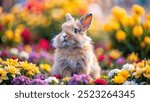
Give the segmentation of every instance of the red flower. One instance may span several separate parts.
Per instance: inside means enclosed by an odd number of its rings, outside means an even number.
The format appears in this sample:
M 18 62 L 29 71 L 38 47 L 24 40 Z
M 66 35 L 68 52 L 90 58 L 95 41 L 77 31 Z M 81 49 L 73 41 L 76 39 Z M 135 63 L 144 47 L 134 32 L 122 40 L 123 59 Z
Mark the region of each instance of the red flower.
M 49 47 L 49 41 L 43 38 L 44 39 L 40 39 L 38 46 L 40 48 L 47 50 Z
M 108 85 L 107 81 L 106 81 L 103 79 L 95 79 L 94 81 L 94 85 Z
M 23 38 L 23 42 L 26 44 L 30 43 L 32 39 L 31 37 L 31 33 L 29 29 L 25 28 L 24 29 L 21 34 L 22 38 Z
M 62 76 L 60 75 L 52 75 L 58 79 L 62 79 Z
M 98 61 L 100 62 L 104 60 L 105 60 L 106 56 L 103 54 L 99 56 L 98 57 Z
M 2 31 L 3 27 L 2 23 L 1 25 L 0 23 L 0 31 Z

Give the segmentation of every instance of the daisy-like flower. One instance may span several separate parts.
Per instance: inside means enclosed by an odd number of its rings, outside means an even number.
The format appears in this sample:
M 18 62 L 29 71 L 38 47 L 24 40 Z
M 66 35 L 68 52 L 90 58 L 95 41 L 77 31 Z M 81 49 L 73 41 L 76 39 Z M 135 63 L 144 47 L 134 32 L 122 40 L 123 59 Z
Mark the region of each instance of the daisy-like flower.
M 127 63 L 125 64 L 124 64 L 122 68 L 123 70 L 127 70 L 130 71 L 135 69 L 135 67 L 131 64 Z
M 13 66 L 7 66 L 6 68 L 5 66 L 5 71 L 8 73 L 10 73 L 12 77 L 16 77 L 15 76 L 20 74 L 19 70 L 15 67 Z
M 23 70 L 27 70 L 28 71 L 32 69 L 32 68 L 28 62 L 26 61 L 22 61 L 24 62 L 20 62 L 20 66 Z
M 50 77 L 44 80 L 50 84 L 58 84 L 59 82 L 59 80 L 55 77 Z
M 9 78 L 6 76 L 6 72 L 1 68 L 0 69 L 0 83 L 4 82 L 3 81 L 3 80 L 7 80 Z
M 116 69 L 112 69 L 114 70 L 111 70 L 108 74 L 109 77 L 111 77 L 115 74 L 116 74 L 122 70 Z
M 18 60 L 18 59 L 13 60 L 15 59 L 7 59 L 4 63 L 9 66 L 12 66 L 17 67 L 19 65 Z

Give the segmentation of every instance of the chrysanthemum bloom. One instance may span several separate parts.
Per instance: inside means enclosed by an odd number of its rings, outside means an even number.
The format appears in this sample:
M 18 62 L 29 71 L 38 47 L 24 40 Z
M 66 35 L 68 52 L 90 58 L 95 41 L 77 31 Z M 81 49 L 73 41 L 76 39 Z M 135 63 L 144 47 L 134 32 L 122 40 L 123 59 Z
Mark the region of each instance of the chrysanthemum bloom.
M 10 66 L 14 66 L 15 67 L 19 65 L 18 60 L 18 59 L 13 60 L 15 59 L 7 59 L 5 62 L 6 65 Z
M 4 82 L 3 81 L 3 80 L 7 80 L 8 79 L 6 75 L 6 73 L 1 67 L 0 69 L 0 83 Z
M 46 80 L 44 79 L 49 78 L 44 74 L 38 74 L 34 76 L 34 79 L 37 79 Z
M 23 70 L 24 70 L 28 71 L 32 69 L 30 65 L 31 64 L 26 61 L 22 61 L 24 62 L 20 62 L 20 66 L 22 69 Z
M 31 85 L 47 85 L 49 84 L 45 81 L 40 79 L 34 79 L 31 81 Z
M 116 39 L 120 42 L 125 40 L 126 36 L 126 33 L 124 31 L 120 30 L 118 31 L 117 31 L 116 35 Z
M 88 75 L 83 74 L 81 75 L 74 74 L 72 78 L 71 76 L 71 79 L 70 79 L 68 84 L 71 85 L 78 85 L 85 84 L 89 84 L 91 77 Z
M 20 76 L 15 78 L 14 78 L 11 83 L 13 85 L 30 85 L 31 81 L 30 78 L 29 78 L 25 76 Z
M 132 10 L 133 14 L 135 14 L 139 16 L 141 16 L 145 14 L 144 8 L 138 5 L 133 5 Z
M 133 35 L 136 37 L 140 37 L 143 33 L 143 29 L 141 25 L 136 25 L 135 27 L 134 25 L 133 31 Z
M 116 84 L 121 84 L 125 82 L 126 80 L 127 79 L 122 76 L 120 76 L 116 75 L 113 80 Z
M 13 66 L 7 66 L 9 67 L 5 67 L 5 71 L 8 73 L 10 73 L 12 77 L 16 77 L 15 76 L 20 74 L 19 70 Z
M 107 81 L 103 79 L 95 79 L 94 81 L 94 85 L 108 85 Z

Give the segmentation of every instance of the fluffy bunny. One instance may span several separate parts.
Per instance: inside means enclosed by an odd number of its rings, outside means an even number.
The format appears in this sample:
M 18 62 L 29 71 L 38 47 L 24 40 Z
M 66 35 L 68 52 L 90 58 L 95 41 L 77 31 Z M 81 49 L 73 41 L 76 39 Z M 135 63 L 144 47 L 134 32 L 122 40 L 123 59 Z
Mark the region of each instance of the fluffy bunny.
M 100 75 L 100 71 L 101 69 L 97 61 L 97 59 L 94 53 L 92 43 L 91 45 L 91 40 L 86 34 L 87 29 L 90 27 L 92 19 L 92 15 L 91 13 L 83 16 L 78 20 L 79 19 L 75 20 L 74 19 L 70 14 L 66 14 L 66 17 L 67 21 L 62 25 L 62 29 L 61 33 L 56 36 L 53 40 L 53 44 L 55 48 L 56 46 L 55 59 L 54 64 L 52 70 L 52 75 L 54 75 L 58 74 L 63 76 L 64 77 L 69 77 L 73 75 L 74 74 L 87 74 L 92 76 L 93 77 L 97 77 Z

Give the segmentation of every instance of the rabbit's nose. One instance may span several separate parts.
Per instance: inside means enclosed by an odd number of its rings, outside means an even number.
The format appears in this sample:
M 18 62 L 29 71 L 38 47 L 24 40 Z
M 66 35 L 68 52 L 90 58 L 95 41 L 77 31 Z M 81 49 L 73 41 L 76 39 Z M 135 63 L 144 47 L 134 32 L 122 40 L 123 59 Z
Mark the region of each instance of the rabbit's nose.
M 64 39 L 68 39 L 66 38 L 68 37 L 66 33 L 63 33 L 62 36 Z

